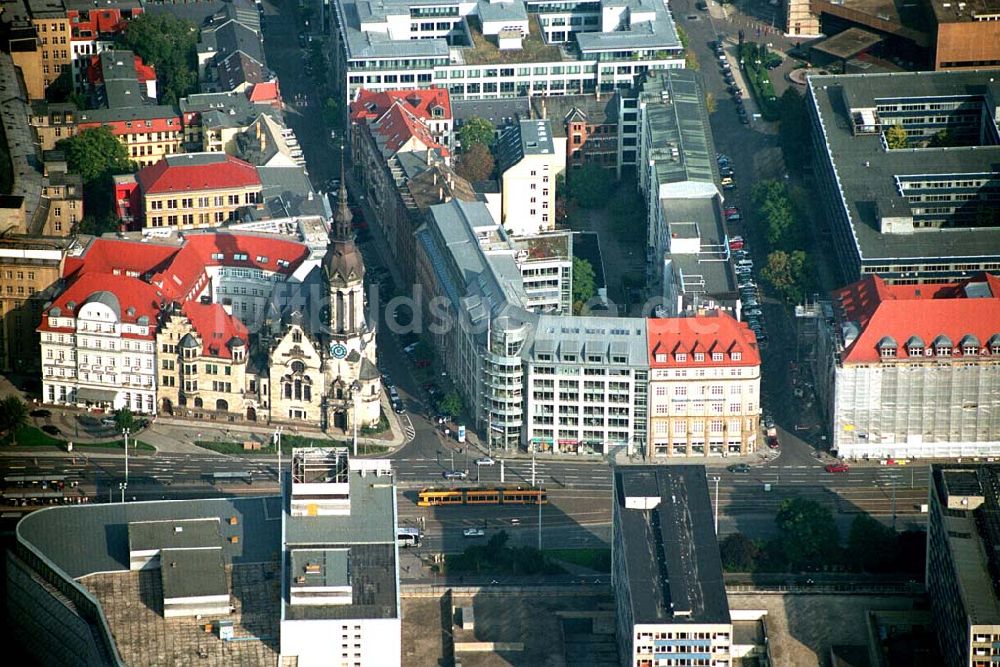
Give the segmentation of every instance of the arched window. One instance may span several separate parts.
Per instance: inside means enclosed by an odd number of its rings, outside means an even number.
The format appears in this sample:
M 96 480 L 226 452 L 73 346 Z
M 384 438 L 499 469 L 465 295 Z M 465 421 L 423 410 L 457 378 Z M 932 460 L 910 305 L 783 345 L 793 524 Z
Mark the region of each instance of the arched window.
M 216 402 L 216 411 L 228 411 L 228 402 L 223 399 L 218 399 Z
M 302 399 L 302 383 L 300 379 L 296 379 L 294 383 L 294 397 L 297 401 Z
M 203 402 L 201 398 L 200 397 L 196 397 L 194 401 L 194 407 L 197 408 L 202 408 L 203 406 Z
M 292 398 L 292 387 L 291 382 L 287 381 L 283 383 L 283 394 L 284 398 L 288 399 Z
M 291 369 L 293 373 L 300 374 L 304 372 L 305 368 L 303 362 L 299 361 L 293 361 L 291 365 Z

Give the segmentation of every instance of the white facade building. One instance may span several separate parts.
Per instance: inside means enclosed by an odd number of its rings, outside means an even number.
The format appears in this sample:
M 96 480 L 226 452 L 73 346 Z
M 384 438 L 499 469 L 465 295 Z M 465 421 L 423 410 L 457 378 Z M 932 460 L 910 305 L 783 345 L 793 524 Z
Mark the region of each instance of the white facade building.
M 554 137 L 550 120 L 536 120 L 523 120 L 511 126 L 501 134 L 496 146 L 502 191 L 502 225 L 514 236 L 542 233 L 553 230 L 555 226 L 556 179 L 565 169 L 565 137 Z

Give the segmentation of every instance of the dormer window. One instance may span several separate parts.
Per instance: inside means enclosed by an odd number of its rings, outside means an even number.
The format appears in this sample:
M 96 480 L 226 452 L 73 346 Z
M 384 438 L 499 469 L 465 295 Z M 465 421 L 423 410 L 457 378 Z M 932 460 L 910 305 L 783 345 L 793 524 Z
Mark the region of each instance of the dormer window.
M 978 338 L 971 334 L 969 334 L 964 336 L 960 342 L 960 345 L 962 350 L 962 354 L 968 356 L 976 356 L 979 352 L 980 342 Z
M 895 358 L 897 355 L 897 351 L 898 347 L 896 341 L 890 336 L 883 337 L 878 343 L 877 346 L 881 358 Z
M 706 359 L 704 353 L 700 352 L 695 352 L 694 357 L 695 362 L 702 362 Z
M 1000 354 L 1000 334 L 996 334 L 991 337 L 987 343 L 991 354 Z
M 918 357 L 922 356 L 923 348 L 920 346 L 916 346 L 908 348 L 907 352 L 910 357 Z
M 723 353 L 721 352 L 713 352 L 712 355 L 712 361 L 715 362 L 719 362 L 723 361 Z
M 939 335 L 932 343 L 934 350 L 934 354 L 938 357 L 944 357 L 951 356 L 953 345 L 951 339 L 944 335 Z
M 685 353 L 677 353 L 676 356 L 676 361 L 678 362 L 682 362 L 682 363 L 687 361 L 687 354 Z
M 940 357 L 950 356 L 952 351 L 951 347 L 945 346 L 938 346 L 936 349 L 936 355 Z
M 731 357 L 733 361 L 741 361 L 742 357 L 742 353 L 738 351 L 734 351 L 733 353 L 732 351 Z

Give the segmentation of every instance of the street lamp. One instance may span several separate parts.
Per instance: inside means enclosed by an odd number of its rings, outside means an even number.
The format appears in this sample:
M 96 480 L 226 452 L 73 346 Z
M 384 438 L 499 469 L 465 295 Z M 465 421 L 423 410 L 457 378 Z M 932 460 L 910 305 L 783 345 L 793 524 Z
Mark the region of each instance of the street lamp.
M 124 469 L 125 478 L 123 483 L 120 485 L 122 496 L 122 503 L 125 503 L 125 490 L 127 489 L 128 481 L 128 444 L 129 428 L 123 429 L 124 445 L 125 456 Z

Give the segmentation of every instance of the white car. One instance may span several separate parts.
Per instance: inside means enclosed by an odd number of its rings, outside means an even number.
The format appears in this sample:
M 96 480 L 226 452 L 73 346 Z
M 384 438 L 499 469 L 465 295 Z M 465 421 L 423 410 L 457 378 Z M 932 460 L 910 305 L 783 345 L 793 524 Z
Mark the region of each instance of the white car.
M 477 466 L 492 466 L 496 465 L 496 461 L 490 457 L 481 457 L 475 461 Z
M 485 534 L 484 530 L 479 528 L 468 528 L 463 530 L 463 534 L 465 537 L 469 537 L 473 538 L 478 537 L 483 537 Z

